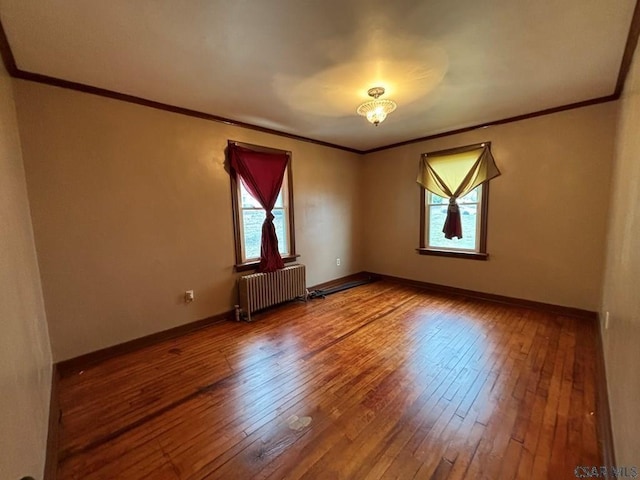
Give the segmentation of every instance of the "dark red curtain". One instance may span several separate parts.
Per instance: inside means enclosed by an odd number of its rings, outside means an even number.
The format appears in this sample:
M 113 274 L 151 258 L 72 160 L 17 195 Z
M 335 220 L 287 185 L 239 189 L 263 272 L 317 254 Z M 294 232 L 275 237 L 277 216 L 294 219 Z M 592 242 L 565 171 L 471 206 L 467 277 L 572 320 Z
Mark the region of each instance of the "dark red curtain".
M 460 214 L 459 207 L 456 201 L 455 197 L 449 198 L 449 206 L 447 212 L 447 216 L 442 230 L 445 235 L 445 239 L 451 239 L 456 236 L 459 240 L 463 237 L 462 232 L 462 226 Z
M 282 185 L 285 170 L 289 159 L 287 153 L 268 153 L 255 151 L 235 145 L 230 145 L 230 163 L 233 168 L 247 190 L 260 204 L 266 210 L 266 217 L 262 226 L 261 249 L 261 257 L 258 272 L 272 272 L 285 267 L 278 248 L 278 241 L 273 221 L 274 217 L 272 212 Z

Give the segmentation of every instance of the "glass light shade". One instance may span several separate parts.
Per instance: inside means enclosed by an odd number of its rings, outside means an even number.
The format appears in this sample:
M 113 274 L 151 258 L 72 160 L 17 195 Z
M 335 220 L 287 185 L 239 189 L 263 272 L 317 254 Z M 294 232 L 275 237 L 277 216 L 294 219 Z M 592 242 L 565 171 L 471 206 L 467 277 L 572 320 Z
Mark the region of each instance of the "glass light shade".
M 357 109 L 357 113 L 362 116 L 365 116 L 369 122 L 377 126 L 380 123 L 385 120 L 387 115 L 395 110 L 397 106 L 395 102 L 385 99 L 375 99 L 361 104 Z

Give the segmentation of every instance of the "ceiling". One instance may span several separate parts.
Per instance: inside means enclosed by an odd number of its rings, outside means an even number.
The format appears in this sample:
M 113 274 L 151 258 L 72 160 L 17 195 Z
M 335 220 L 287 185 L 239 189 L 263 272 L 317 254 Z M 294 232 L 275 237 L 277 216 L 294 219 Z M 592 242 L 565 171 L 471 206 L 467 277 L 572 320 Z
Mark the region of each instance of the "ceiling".
M 636 0 L 574 0 L 552 1 L 510 0 L 365 0 L 109 0 L 0 0 L 0 17 L 17 69 L 112 91 L 361 151 L 614 94 Z M 383 85 L 399 108 L 376 128 L 354 112 L 367 97 L 367 89 Z

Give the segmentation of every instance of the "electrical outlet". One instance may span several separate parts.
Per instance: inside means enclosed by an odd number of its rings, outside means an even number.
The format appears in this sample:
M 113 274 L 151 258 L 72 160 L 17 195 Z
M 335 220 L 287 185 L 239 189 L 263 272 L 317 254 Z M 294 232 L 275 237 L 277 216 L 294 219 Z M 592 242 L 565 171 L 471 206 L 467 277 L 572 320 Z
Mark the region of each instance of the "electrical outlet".
M 185 292 L 184 299 L 185 303 L 190 303 L 194 301 L 194 292 L 193 290 L 189 290 Z
M 607 310 L 605 313 L 605 323 L 604 327 L 606 331 L 607 330 L 609 329 L 610 318 L 610 314 Z
M 341 264 L 341 260 L 340 258 L 336 258 L 336 266 L 340 266 Z

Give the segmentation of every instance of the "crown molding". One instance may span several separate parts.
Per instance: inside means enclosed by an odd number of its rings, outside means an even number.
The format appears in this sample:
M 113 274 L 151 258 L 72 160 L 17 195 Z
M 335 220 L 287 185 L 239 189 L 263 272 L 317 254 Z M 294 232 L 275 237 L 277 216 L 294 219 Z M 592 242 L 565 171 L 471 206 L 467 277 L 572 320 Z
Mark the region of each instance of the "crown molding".
M 364 150 L 353 148 L 243 122 L 228 118 L 147 99 L 102 88 L 22 70 L 18 67 L 3 26 L 0 20 L 0 52 L 5 68 L 11 77 L 20 79 L 78 91 L 171 112 L 270 134 L 362 155 L 427 141 L 480 129 L 514 122 L 612 101 L 618 100 L 623 92 L 640 34 L 640 0 L 637 0 L 631 22 L 614 92 L 609 95 L 488 122 L 456 129 Z

